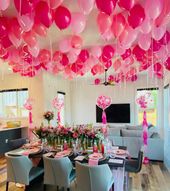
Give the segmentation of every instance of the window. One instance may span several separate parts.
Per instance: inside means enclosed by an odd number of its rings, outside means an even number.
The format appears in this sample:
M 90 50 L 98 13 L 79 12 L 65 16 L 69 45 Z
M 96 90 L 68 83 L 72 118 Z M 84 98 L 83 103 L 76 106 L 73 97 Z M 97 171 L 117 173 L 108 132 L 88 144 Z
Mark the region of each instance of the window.
M 141 96 L 139 95 L 144 95 L 145 93 L 149 93 L 152 97 L 152 99 L 153 101 L 149 103 L 147 109 L 146 107 L 147 118 L 147 122 L 153 124 L 155 127 L 157 124 L 157 113 L 158 109 L 157 111 L 158 105 L 158 88 L 148 88 L 146 89 L 138 89 L 137 92 L 137 97 Z M 137 105 L 137 110 L 138 114 L 137 116 L 138 120 L 138 124 L 141 124 L 143 120 L 143 109 L 139 108 L 141 107 Z
M 57 92 L 57 96 L 59 100 L 60 99 L 63 100 L 64 104 L 64 106 L 61 110 L 60 116 L 61 118 L 61 125 L 64 125 L 65 123 L 65 93 L 63 92 Z
M 25 102 L 28 97 L 28 89 L 17 89 L 13 90 L 4 90 L 0 91 L 0 117 L 3 118 L 13 118 L 22 117 L 26 117 L 28 116 L 28 112 L 23 106 Z

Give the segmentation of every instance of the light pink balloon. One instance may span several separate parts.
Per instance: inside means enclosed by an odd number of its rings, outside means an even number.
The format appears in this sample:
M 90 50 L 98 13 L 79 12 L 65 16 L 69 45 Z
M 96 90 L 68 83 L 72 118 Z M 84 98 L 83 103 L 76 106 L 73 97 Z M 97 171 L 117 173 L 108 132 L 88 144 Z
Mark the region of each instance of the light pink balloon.
M 47 4 L 48 2 L 51 9 L 55 9 L 62 4 L 64 0 L 46 0 L 47 2 Z
M 158 26 L 160 27 L 153 26 L 152 31 L 152 37 L 156 40 L 160 40 L 164 35 L 166 31 L 166 26 Z
M 148 50 L 150 48 L 151 42 L 151 37 L 150 33 L 148 34 L 142 34 L 139 36 L 138 43 L 139 47 L 144 50 Z
M 166 46 L 162 46 L 158 52 L 157 50 L 156 57 L 161 63 L 162 61 L 162 63 L 166 61 L 168 57 L 168 51 Z
M 70 51 L 71 47 L 71 39 L 68 37 L 67 37 L 63 39 L 59 42 L 59 49 L 62 53 L 66 53 Z
M 94 46 L 89 50 L 91 50 L 91 54 L 95 57 L 99 58 L 101 56 L 102 50 L 100 46 Z
M 70 62 L 71 64 L 75 62 L 77 60 L 77 56 L 74 52 L 70 51 L 67 55 L 67 56 L 69 60 L 69 64 Z
M 145 7 L 145 14 L 152 19 L 156 19 L 160 14 L 163 8 L 163 1 L 161 0 L 153 0 L 155 1 L 151 0 L 146 0 Z
M 32 56 L 36 58 L 38 56 L 40 49 L 38 43 L 33 47 L 29 47 L 28 45 L 28 50 Z
M 72 51 L 73 52 L 77 55 L 79 55 L 81 51 L 81 49 L 73 48 L 71 48 L 70 53 Z
M 32 29 L 34 22 L 34 18 L 27 14 L 28 15 L 18 15 L 18 21 L 23 30 L 26 32 L 30 31 Z
M 82 13 L 83 11 L 83 13 L 88 15 L 92 10 L 95 2 L 95 0 L 77 0 L 78 2 L 79 7 L 81 11 Z
M 150 18 L 146 17 L 142 24 L 141 23 L 140 29 L 142 33 L 146 34 L 150 32 L 152 28 L 152 24 L 150 20 Z
M 10 0 L 0 0 L 0 10 L 4 10 L 3 11 L 7 9 L 8 8 L 10 4 Z
M 102 37 L 105 41 L 109 41 L 114 37 L 112 32 L 110 28 L 109 30 L 108 30 L 100 36 L 102 36 Z
M 13 33 L 9 33 L 8 36 L 13 45 L 17 48 L 21 45 L 22 41 L 22 39 L 18 39 Z
M 70 23 L 71 30 L 74 32 L 72 33 L 78 34 L 82 32 L 85 28 L 86 24 L 86 18 L 83 14 L 78 12 L 73 12 L 75 13 L 72 13 L 71 20 L 71 25 Z

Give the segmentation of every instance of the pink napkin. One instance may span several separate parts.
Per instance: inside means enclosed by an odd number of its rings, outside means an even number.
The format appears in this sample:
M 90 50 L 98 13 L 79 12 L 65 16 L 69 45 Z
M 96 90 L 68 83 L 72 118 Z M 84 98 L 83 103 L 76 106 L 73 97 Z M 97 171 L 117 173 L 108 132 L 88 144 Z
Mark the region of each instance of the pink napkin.
M 99 159 L 93 159 L 89 158 L 88 164 L 90 165 L 88 166 L 94 166 L 98 165 L 98 163 Z

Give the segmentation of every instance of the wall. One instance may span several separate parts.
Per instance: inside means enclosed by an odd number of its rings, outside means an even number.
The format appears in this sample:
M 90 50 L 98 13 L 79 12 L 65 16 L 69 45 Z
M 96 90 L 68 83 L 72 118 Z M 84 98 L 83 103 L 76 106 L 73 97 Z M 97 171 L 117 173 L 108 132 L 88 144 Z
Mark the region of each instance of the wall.
M 169 150 L 170 146 L 170 87 L 167 87 L 164 91 L 164 163 L 166 167 L 170 170 L 170 154 Z M 170 84 L 170 75 L 168 75 L 168 72 L 165 78 L 164 85 Z
M 15 74 L 11 74 L 7 75 L 1 76 L 0 81 L 0 90 L 7 89 L 27 88 L 28 88 L 29 93 L 29 97 L 33 99 L 34 100 L 33 111 L 33 121 L 35 125 L 39 125 L 41 123 L 42 117 L 42 111 L 44 106 L 43 105 L 44 101 L 43 103 L 43 87 L 41 81 L 42 83 L 42 75 L 39 75 L 33 78 L 23 77 L 20 76 Z M 28 125 L 28 119 L 26 118 L 21 118 L 23 119 L 18 119 L 22 121 L 22 125 Z M 2 121 L 5 126 L 7 120 L 10 120 L 8 119 Z
M 43 112 L 48 110 L 53 111 L 55 111 L 56 114 L 56 112 L 54 108 L 52 106 L 52 101 L 57 95 L 57 91 L 65 92 L 66 93 L 65 98 L 65 123 L 67 124 L 71 124 L 71 109 L 70 96 L 71 98 L 70 91 L 70 81 L 62 78 L 61 76 L 55 76 L 49 73 L 44 73 L 43 78 L 43 83 L 44 101 L 44 110 L 41 111 Z M 56 124 L 56 120 L 53 120 L 51 124 L 55 126 Z M 55 116 L 56 118 L 56 115 Z
M 91 85 L 89 85 L 93 83 L 88 80 L 82 80 L 78 79 L 71 83 L 71 94 L 72 112 L 72 120 L 76 124 L 88 123 L 92 123 L 95 124 L 96 118 L 96 107 L 95 109 L 96 101 L 97 97 L 102 94 L 110 96 L 112 99 L 112 103 L 130 103 L 131 107 L 131 121 L 132 125 L 137 123 L 136 110 L 135 95 L 136 97 L 136 89 L 140 88 L 155 87 L 159 87 L 160 89 L 159 98 L 163 99 L 162 98 L 162 82 L 161 80 L 149 79 L 146 75 L 142 75 L 138 80 L 138 81 L 133 83 L 129 83 L 112 86 L 100 86 L 102 85 L 97 86 Z M 159 121 L 158 126 L 162 128 L 162 122 L 161 120 L 162 116 L 161 112 L 160 112 L 158 118 L 159 116 Z M 158 107 L 159 107 L 159 111 L 163 110 L 162 106 L 161 101 Z

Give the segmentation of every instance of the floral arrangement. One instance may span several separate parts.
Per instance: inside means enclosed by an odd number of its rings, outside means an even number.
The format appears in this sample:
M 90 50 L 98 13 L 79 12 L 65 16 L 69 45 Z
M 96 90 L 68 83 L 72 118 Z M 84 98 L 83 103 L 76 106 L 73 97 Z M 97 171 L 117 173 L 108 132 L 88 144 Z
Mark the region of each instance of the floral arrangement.
M 74 141 L 77 140 L 81 143 L 85 143 L 86 145 L 90 143 L 93 144 L 95 140 L 97 142 L 98 142 L 104 139 L 104 136 L 101 129 L 99 128 L 93 129 L 95 128 L 89 128 L 89 126 L 83 125 L 79 125 L 81 126 L 73 127 L 67 127 L 61 126 L 60 128 L 56 127 L 45 127 L 35 128 L 35 129 L 34 133 L 41 139 L 46 139 L 49 144 L 60 144 L 66 140 L 69 144 L 70 143 Z
M 43 114 L 44 119 L 46 119 L 49 123 L 54 117 L 54 113 L 52 111 L 48 111 Z

